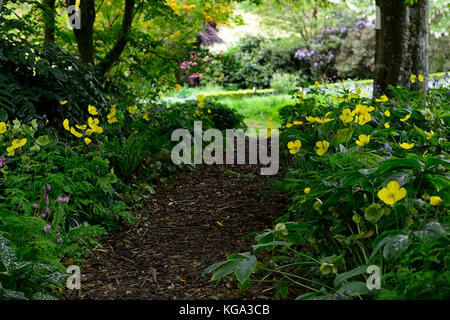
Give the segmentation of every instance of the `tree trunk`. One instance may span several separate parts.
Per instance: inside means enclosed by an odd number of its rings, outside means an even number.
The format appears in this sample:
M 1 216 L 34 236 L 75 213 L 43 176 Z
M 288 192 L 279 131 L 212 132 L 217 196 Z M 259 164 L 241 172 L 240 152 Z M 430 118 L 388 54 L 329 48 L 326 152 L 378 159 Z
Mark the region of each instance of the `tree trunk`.
M 408 21 L 407 6 L 404 0 L 376 0 L 376 5 L 379 9 L 381 13 L 377 16 L 379 28 L 376 31 L 375 77 L 374 82 L 374 97 L 384 94 L 388 94 L 388 85 L 397 85 L 401 84 L 401 80 L 402 74 L 405 74 L 405 67 L 403 63 L 407 50 L 407 31 Z
M 93 34 L 93 28 L 95 20 L 96 15 L 95 8 L 95 0 L 83 0 L 80 2 L 81 20 L 81 29 L 73 29 L 77 42 L 80 59 L 81 63 L 85 65 L 94 64 L 94 57 Z M 69 5 L 74 5 L 76 1 L 71 0 Z
M 55 38 L 55 4 L 56 0 L 43 0 L 44 14 L 43 12 L 44 24 L 44 46 L 46 46 L 50 43 L 54 42 Z
M 413 89 L 425 92 L 428 86 L 429 70 L 429 59 L 428 55 L 429 43 L 429 0 L 419 0 L 409 7 L 409 28 L 408 51 L 408 62 L 410 63 L 409 72 L 405 77 L 404 82 L 409 82 L 409 78 L 411 74 L 424 76 L 424 81 L 422 82 L 416 80 L 416 83 L 411 85 Z
M 121 28 L 119 32 L 117 40 L 114 46 L 111 50 L 105 57 L 98 67 L 99 73 L 103 77 L 113 66 L 119 59 L 126 46 L 131 30 L 132 22 L 133 24 L 135 6 L 136 0 L 126 0 L 125 5 L 125 10 L 122 23 Z

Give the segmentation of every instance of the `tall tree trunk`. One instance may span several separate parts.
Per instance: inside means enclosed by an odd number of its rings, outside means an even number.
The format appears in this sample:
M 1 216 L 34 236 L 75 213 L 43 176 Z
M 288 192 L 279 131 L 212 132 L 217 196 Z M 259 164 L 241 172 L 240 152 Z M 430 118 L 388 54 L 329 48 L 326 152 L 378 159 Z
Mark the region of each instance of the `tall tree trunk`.
M 44 14 L 43 12 L 44 24 L 44 46 L 46 46 L 50 43 L 54 42 L 55 38 L 55 15 L 56 17 L 55 8 L 55 4 L 56 0 L 43 0 Z
M 409 7 L 409 28 L 408 51 L 408 60 L 410 64 L 409 72 L 406 76 L 406 81 L 409 81 L 409 76 L 412 74 L 424 76 L 424 81 L 420 82 L 416 79 L 416 83 L 412 85 L 414 89 L 425 92 L 428 86 L 429 70 L 429 58 L 428 54 L 429 44 L 429 0 L 419 0 Z
M 94 64 L 94 57 L 93 34 L 93 29 L 96 15 L 95 8 L 95 0 L 83 0 L 80 2 L 81 20 L 81 29 L 74 29 L 74 33 L 77 41 L 78 49 L 81 63 L 85 65 Z M 74 5 L 76 0 L 70 0 L 69 4 Z
M 125 5 L 125 10 L 120 31 L 119 32 L 117 40 L 114 46 L 108 53 L 99 65 L 97 69 L 98 69 L 100 75 L 103 76 L 108 72 L 119 59 L 126 46 L 131 31 L 131 27 L 133 22 L 135 9 L 136 0 L 126 0 Z
M 381 19 L 378 23 L 379 27 L 376 31 L 375 77 L 374 82 L 374 96 L 378 96 L 382 94 L 388 93 L 388 85 L 397 85 L 401 84 L 401 75 L 405 73 L 403 61 L 407 50 L 407 35 L 408 17 L 407 6 L 404 0 L 376 0 L 376 5 L 380 11 L 376 19 Z

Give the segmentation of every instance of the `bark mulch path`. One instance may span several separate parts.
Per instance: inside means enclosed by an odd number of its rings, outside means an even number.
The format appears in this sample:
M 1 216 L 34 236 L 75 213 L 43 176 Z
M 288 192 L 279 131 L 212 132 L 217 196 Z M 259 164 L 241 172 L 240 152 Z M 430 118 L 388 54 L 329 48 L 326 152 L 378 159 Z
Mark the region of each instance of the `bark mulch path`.
M 287 201 L 286 196 L 279 193 L 263 194 L 271 188 L 267 176 L 260 176 L 259 167 L 247 165 L 218 165 L 208 166 L 199 166 L 195 171 L 182 173 L 175 181 L 166 186 L 160 186 L 152 197 L 144 203 L 143 211 L 149 212 L 146 220 L 123 231 L 108 235 L 103 241 L 103 248 L 94 250 L 92 255 L 87 258 L 82 268 L 81 291 L 65 291 L 66 299 L 235 299 L 270 299 L 272 294 L 257 286 L 246 292 L 238 291 L 236 281 L 223 280 L 218 283 L 200 279 L 202 272 L 211 264 L 225 260 L 228 254 L 251 251 L 251 245 L 255 243 L 254 236 L 244 237 L 250 233 L 271 227 L 275 218 L 283 214 Z M 253 173 L 254 177 L 238 177 L 230 176 L 229 171 L 246 174 Z

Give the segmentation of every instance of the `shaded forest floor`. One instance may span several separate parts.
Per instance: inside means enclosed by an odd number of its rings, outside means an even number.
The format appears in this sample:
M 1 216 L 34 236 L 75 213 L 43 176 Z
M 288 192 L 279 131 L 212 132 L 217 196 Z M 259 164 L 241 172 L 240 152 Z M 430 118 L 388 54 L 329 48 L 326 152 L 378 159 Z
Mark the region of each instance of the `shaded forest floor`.
M 225 260 L 228 254 L 251 251 L 251 245 L 255 244 L 254 235 L 246 236 L 251 233 L 271 227 L 275 218 L 282 215 L 287 202 L 286 196 L 279 193 L 264 194 L 271 188 L 267 176 L 261 176 L 259 165 L 204 165 L 191 172 L 183 172 L 176 180 L 165 186 L 158 187 L 155 194 L 145 202 L 142 210 L 147 212 L 147 218 L 138 224 L 122 231 L 110 234 L 102 241 L 103 247 L 92 252 L 82 268 L 81 291 L 66 291 L 65 296 L 69 299 L 231 299 L 271 299 L 272 295 L 267 288 L 257 286 L 245 292 L 238 290 L 236 281 L 223 280 L 218 283 L 210 282 L 208 278 L 201 279 L 201 275 L 205 268 L 217 262 Z M 254 174 L 249 177 L 241 176 L 249 173 Z

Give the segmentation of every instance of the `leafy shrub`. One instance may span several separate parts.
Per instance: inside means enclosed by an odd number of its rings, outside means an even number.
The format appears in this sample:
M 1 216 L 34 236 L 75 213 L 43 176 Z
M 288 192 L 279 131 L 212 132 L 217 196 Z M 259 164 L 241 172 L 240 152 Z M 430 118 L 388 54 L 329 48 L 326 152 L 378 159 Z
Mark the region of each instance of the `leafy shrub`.
M 298 103 L 284 107 L 280 112 L 282 123 L 280 134 L 281 145 L 286 145 L 287 170 L 283 180 L 275 183 L 276 189 L 290 193 L 291 201 L 287 213 L 276 220 L 273 227 L 258 234 L 252 253 L 229 256 L 227 261 L 213 265 L 205 271 L 214 272 L 212 279 L 217 280 L 232 274 L 242 288 L 252 285 L 251 275 L 263 273 L 264 279 L 274 278 L 277 296 L 284 296 L 300 288 L 307 289 L 307 294 L 298 295 L 298 299 L 350 299 L 363 296 L 378 299 L 448 299 L 450 293 L 448 272 L 449 252 L 448 248 L 449 222 L 448 216 L 450 181 L 448 174 L 450 168 L 448 132 L 449 110 L 447 82 L 442 87 L 434 86 L 426 96 L 406 88 L 391 88 L 392 99 L 384 96 L 374 101 L 361 96 L 361 90 L 343 90 L 339 97 L 327 95 L 325 90 L 314 88 L 306 95 L 297 94 Z M 368 266 L 379 265 L 381 273 L 381 289 L 369 290 L 366 284 Z M 272 260 L 258 264 L 257 253 L 261 250 L 272 251 Z
M 195 120 L 206 120 L 206 123 L 204 123 L 204 130 L 210 128 L 216 128 L 220 130 L 223 130 L 235 128 L 247 128 L 243 121 L 243 117 L 235 111 L 220 103 L 215 101 L 205 100 L 204 105 L 201 109 L 201 117 Z M 194 100 L 188 100 L 187 102 L 174 104 L 171 108 L 186 110 L 191 110 L 195 112 L 200 108 L 198 106 L 199 102 Z
M 336 66 L 339 78 L 344 79 L 348 78 L 355 79 L 371 79 L 373 78 L 375 63 L 375 30 L 368 28 L 361 30 L 350 30 L 347 37 L 344 40 L 340 48 L 339 53 L 336 59 Z
M 240 40 L 236 47 L 225 54 L 218 55 L 216 62 L 213 62 L 210 68 L 209 75 L 206 79 L 215 82 L 215 84 L 227 87 L 234 85 L 238 88 L 242 89 L 249 88 L 268 88 L 274 73 L 278 72 L 293 73 L 299 70 L 301 62 L 294 58 L 295 50 L 295 46 L 298 42 L 293 42 L 283 39 L 270 41 L 260 37 L 248 36 Z
M 20 261 L 16 252 L 12 247 L 10 241 L 0 234 L 0 299 L 15 300 L 53 300 L 55 298 L 43 292 L 45 288 L 52 284 L 59 285 L 66 281 L 67 276 L 58 272 L 58 268 L 54 266 L 37 263 L 33 263 L 26 261 Z
M 59 119 L 69 118 L 79 120 L 83 118 L 86 113 L 87 104 L 95 104 L 101 110 L 105 103 L 101 89 L 101 85 L 95 77 L 88 69 L 81 66 L 76 57 L 55 45 L 50 44 L 46 49 L 27 40 L 29 35 L 35 35 L 33 29 L 20 19 L 9 19 L 10 12 L 7 6 L 0 6 L 0 67 L 2 71 L 0 75 L 0 121 L 17 118 L 29 122 L 35 118 L 41 120 L 49 119 L 52 125 L 59 123 Z M 60 102 L 66 100 L 70 101 L 64 107 L 60 107 Z M 20 41 L 16 41 L 19 36 Z
M 295 90 L 297 86 L 298 80 L 294 75 L 290 74 L 282 73 L 284 74 L 275 74 L 272 79 L 271 82 L 271 88 L 275 89 L 277 91 L 276 92 L 280 93 L 287 94 Z

